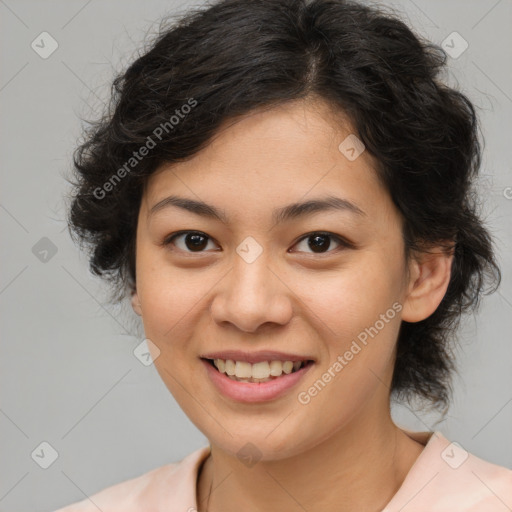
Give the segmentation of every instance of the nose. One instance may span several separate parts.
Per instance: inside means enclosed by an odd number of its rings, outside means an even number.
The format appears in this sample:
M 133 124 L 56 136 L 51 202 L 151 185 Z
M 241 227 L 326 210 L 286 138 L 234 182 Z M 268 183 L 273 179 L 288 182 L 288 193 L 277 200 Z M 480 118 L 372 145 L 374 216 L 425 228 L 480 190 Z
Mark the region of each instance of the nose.
M 284 325 L 289 322 L 293 314 L 293 293 L 285 279 L 272 267 L 272 263 L 261 254 L 255 261 L 249 263 L 242 258 L 237 256 L 232 269 L 228 273 L 218 284 L 218 289 L 213 298 L 210 309 L 214 320 L 219 325 L 227 323 L 234 325 L 240 330 L 246 332 L 257 332 L 264 324 L 273 324 Z

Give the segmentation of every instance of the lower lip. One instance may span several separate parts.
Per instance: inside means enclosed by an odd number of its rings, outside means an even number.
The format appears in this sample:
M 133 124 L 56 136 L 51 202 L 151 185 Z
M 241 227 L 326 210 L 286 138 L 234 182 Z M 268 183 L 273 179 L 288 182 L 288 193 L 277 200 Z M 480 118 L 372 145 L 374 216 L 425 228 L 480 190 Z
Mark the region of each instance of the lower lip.
M 283 375 L 275 379 L 265 382 L 256 383 L 242 382 L 230 379 L 226 374 L 219 372 L 208 360 L 200 359 L 206 368 L 209 377 L 218 390 L 226 396 L 236 401 L 252 403 L 269 401 L 280 397 L 284 395 L 300 381 L 314 364 L 310 361 L 307 365 L 292 373 Z

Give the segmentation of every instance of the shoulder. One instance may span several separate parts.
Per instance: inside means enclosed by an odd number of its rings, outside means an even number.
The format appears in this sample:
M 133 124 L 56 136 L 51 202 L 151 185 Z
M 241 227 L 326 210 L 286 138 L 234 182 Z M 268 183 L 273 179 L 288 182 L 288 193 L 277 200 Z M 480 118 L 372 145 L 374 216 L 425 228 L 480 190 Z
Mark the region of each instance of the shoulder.
M 446 484 L 450 482 L 454 489 L 458 491 L 462 497 L 461 501 L 467 503 L 467 510 L 473 512 L 507 512 L 512 510 L 512 470 L 480 458 L 468 452 L 463 452 L 461 458 L 465 458 L 460 467 L 456 468 L 449 467 L 449 471 L 442 474 L 446 476 L 446 481 L 442 487 L 446 490 Z
M 122 510 L 126 512 L 138 512 L 151 509 L 152 512 L 181 510 L 185 511 L 195 504 L 196 485 L 198 468 L 208 455 L 210 450 L 209 446 L 194 451 L 178 462 L 165 465 L 133 478 L 106 488 L 84 499 L 54 511 L 55 512 L 97 512 L 99 508 L 103 512 L 112 512 Z M 172 503 L 173 509 L 169 508 Z
M 438 431 L 433 433 L 420 456 L 411 469 L 399 491 L 383 512 L 393 512 L 408 504 L 407 510 L 425 510 L 471 512 L 509 512 L 512 508 L 512 470 L 480 458 L 464 449 L 459 443 L 449 441 Z

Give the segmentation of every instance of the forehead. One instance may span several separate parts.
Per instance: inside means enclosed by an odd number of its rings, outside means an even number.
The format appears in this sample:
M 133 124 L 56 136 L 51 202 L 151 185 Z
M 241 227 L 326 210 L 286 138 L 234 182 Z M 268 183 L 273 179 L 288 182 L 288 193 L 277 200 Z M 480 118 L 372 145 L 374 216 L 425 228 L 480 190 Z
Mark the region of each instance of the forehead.
M 359 146 L 351 124 L 341 115 L 333 115 L 332 108 L 322 102 L 296 101 L 270 109 L 261 109 L 235 119 L 225 121 L 207 146 L 187 161 L 163 165 L 148 178 L 145 195 L 148 210 L 169 195 L 173 194 L 217 205 L 226 210 L 236 212 L 265 210 L 271 216 L 269 205 L 282 205 L 329 195 L 338 197 L 356 204 L 362 209 L 384 207 L 389 198 L 377 178 L 374 157 Z

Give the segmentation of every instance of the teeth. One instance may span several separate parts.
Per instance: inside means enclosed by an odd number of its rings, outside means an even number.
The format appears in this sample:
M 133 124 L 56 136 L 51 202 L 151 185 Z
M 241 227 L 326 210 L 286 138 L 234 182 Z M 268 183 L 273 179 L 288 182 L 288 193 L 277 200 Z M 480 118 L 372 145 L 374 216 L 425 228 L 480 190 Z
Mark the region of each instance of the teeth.
M 262 361 L 264 362 L 259 362 L 251 365 L 247 363 L 250 368 L 249 372 L 252 378 L 265 379 L 270 376 L 270 364 L 266 361 Z
M 282 373 L 282 365 L 281 361 L 271 361 L 269 367 L 270 365 L 270 375 L 277 377 L 281 375 Z
M 235 375 L 235 364 L 233 360 L 228 360 L 226 361 L 225 362 L 225 373 L 228 375 Z M 215 359 L 217 360 L 213 360 L 215 365 L 215 361 L 219 362 L 219 359 Z M 221 369 L 217 366 L 219 369 L 220 370 Z
M 280 377 L 283 373 L 288 374 L 299 369 L 305 361 L 280 361 L 276 360 L 270 361 L 264 361 L 253 364 L 243 361 L 224 360 L 220 359 L 213 359 L 214 364 L 221 373 L 225 373 L 236 380 L 240 380 L 246 382 L 257 382 L 271 380 L 271 377 Z
M 287 374 L 288 374 L 292 372 L 293 368 L 293 362 L 291 361 L 286 361 L 282 364 L 283 372 Z
M 235 364 L 235 375 L 240 378 L 251 378 L 252 376 L 252 366 L 250 363 L 238 361 Z
M 226 368 L 226 364 L 224 360 L 220 359 L 216 359 L 215 362 L 215 363 L 217 367 L 221 373 L 224 373 Z

